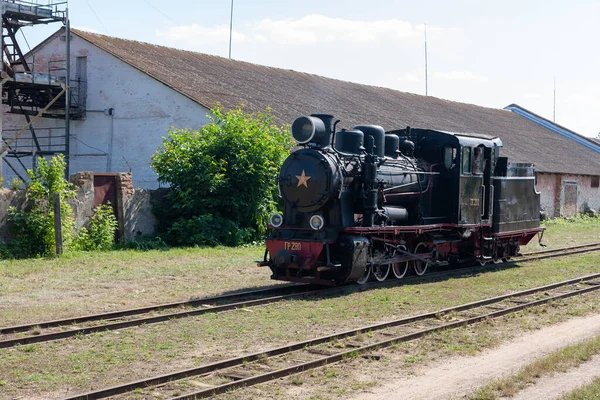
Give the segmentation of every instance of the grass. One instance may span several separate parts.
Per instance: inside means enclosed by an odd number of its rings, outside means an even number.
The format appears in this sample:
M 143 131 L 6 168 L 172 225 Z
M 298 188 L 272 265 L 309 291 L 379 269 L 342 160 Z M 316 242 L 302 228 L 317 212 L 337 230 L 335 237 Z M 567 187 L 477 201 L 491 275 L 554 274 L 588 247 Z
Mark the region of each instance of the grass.
M 50 259 L 6 260 L 0 261 L 0 292 L 2 296 L 0 303 L 0 325 L 5 326 L 14 324 L 61 318 L 97 312 L 103 312 L 220 294 L 225 292 L 276 284 L 268 279 L 268 271 L 257 268 L 252 261 L 262 257 L 263 248 L 219 248 L 191 248 L 162 251 L 156 250 L 146 252 L 129 250 L 100 253 L 77 253 L 61 258 Z
M 592 356 L 600 352 L 600 335 L 596 337 L 576 345 L 566 347 L 541 358 L 524 367 L 514 375 L 504 378 L 496 380 L 477 390 L 467 399 L 474 400 L 495 400 L 504 397 L 512 397 L 530 385 L 536 383 L 541 377 L 568 371 L 570 369 L 578 366 L 589 360 Z M 583 397 L 572 397 L 580 399 Z
M 569 393 L 562 396 L 557 400 L 596 400 L 600 398 L 600 377 L 594 379 L 591 383 Z
M 546 244 L 549 249 L 566 247 L 580 244 L 600 242 L 600 218 L 592 218 L 580 215 L 576 217 L 568 219 L 555 219 L 544 221 L 543 224 L 547 229 L 544 233 L 542 243 Z M 535 238 L 526 246 L 522 248 L 522 251 L 534 251 L 539 250 L 538 242 Z
M 0 350 L 0 400 L 22 395 L 54 397 L 98 387 L 163 373 L 356 327 L 438 309 L 598 271 L 600 254 L 594 253 L 557 260 L 549 260 L 481 273 L 474 272 L 443 280 L 426 280 L 384 289 L 377 289 L 321 299 L 295 300 L 219 314 L 210 314 L 131 329 L 96 334 L 50 343 Z M 233 248 L 199 249 L 142 252 L 130 251 L 77 254 L 65 259 L 10 261 L 0 262 L 0 325 L 80 314 L 95 311 L 139 306 L 270 285 L 269 272 L 256 267 L 252 261 L 262 257 L 263 248 Z M 366 361 L 359 357 L 344 362 L 316 372 L 316 376 L 300 374 L 284 388 L 266 385 L 243 392 L 243 398 L 293 398 L 295 391 L 302 390 L 301 398 L 343 398 L 353 391 L 370 387 L 386 377 L 374 370 L 371 375 L 357 375 L 353 372 L 384 365 L 386 371 L 401 368 L 408 370 L 440 357 L 462 354 L 475 354 L 482 349 L 492 347 L 509 337 L 575 316 L 593 312 L 600 306 L 600 296 L 557 303 L 503 319 L 502 323 L 492 322 L 457 330 L 439 333 L 421 341 L 395 346 L 393 350 L 397 357 L 375 362 Z M 600 241 L 600 220 L 597 224 L 577 223 L 549 227 L 545 240 L 550 246 L 561 247 L 574 240 L 578 232 L 582 242 Z M 223 397 L 233 399 L 240 395 L 239 391 Z

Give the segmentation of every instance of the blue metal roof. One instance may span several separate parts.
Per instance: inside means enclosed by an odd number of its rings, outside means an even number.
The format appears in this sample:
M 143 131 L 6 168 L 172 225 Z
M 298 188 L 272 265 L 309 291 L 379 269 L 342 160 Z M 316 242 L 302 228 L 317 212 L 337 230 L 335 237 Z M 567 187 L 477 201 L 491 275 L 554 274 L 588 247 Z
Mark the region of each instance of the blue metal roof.
M 511 111 L 539 125 L 574 141 L 600 154 L 600 146 L 595 144 L 590 140 L 589 140 L 584 137 L 554 123 L 523 108 L 515 104 L 511 104 L 503 109 Z

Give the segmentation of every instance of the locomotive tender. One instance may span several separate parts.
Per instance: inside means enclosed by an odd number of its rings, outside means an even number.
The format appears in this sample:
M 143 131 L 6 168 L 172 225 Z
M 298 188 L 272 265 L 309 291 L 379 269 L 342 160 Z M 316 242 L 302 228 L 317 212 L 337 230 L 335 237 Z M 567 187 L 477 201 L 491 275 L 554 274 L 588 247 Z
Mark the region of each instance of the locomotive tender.
M 392 275 L 401 280 L 410 269 L 420 276 L 431 266 L 478 262 L 482 263 L 506 260 L 519 253 L 519 248 L 544 230 L 539 221 L 540 195 L 535 189 L 534 168 L 532 164 L 510 163 L 498 154 L 502 143 L 499 138 L 476 134 L 453 133 L 429 129 L 405 129 L 388 132 L 376 125 L 360 125 L 348 130 L 335 131 L 337 123 L 331 115 L 315 114 L 297 118 L 292 125 L 292 135 L 301 148 L 291 153 L 282 166 L 278 180 L 280 194 L 284 202 L 283 214 L 276 213 L 271 216 L 264 260 L 258 266 L 268 266 L 272 272 L 272 279 L 330 285 L 352 282 L 364 283 L 373 277 L 381 282 Z

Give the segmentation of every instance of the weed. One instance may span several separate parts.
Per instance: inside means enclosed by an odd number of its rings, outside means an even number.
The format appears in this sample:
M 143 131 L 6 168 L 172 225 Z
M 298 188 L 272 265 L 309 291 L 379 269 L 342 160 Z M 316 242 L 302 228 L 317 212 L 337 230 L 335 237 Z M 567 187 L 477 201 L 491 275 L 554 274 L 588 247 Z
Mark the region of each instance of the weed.
M 330 379 L 336 377 L 337 375 L 337 373 L 336 369 L 332 368 L 326 368 L 323 372 L 323 374 L 326 379 Z
M 23 346 L 18 346 L 16 349 L 19 351 L 26 353 L 31 353 L 36 351 L 37 349 L 38 351 L 39 346 L 33 345 L 21 345 Z

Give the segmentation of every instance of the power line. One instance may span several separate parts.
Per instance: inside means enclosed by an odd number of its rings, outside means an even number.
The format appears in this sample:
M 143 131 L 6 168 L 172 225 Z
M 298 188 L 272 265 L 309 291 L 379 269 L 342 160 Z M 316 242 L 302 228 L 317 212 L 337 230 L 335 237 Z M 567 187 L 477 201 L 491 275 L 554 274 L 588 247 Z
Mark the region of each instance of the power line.
M 151 3 L 147 0 L 143 0 L 144 2 L 150 6 L 156 11 L 166 18 L 174 24 L 177 25 L 177 22 L 173 19 L 167 15 Z
M 24 39 L 29 51 L 31 50 L 30 46 L 25 35 L 24 34 L 22 30 L 20 30 L 21 34 L 22 34 L 23 38 Z
M 85 0 L 86 3 L 101 25 L 106 33 L 109 34 L 110 34 L 108 30 L 101 20 L 98 15 L 87 0 Z

